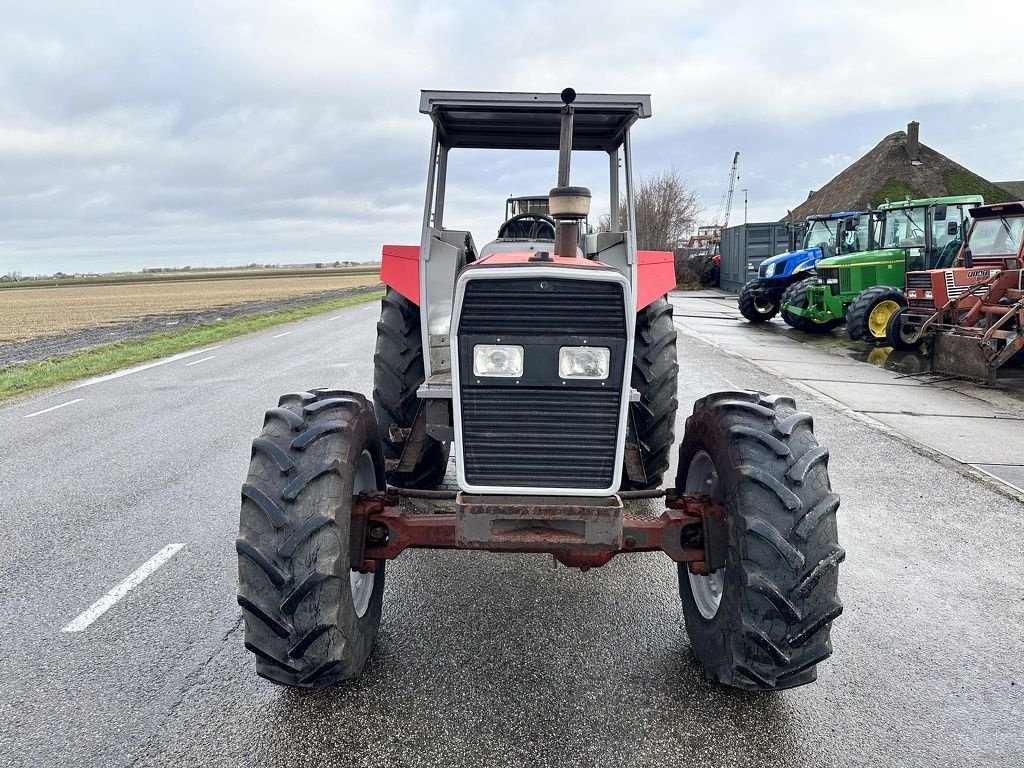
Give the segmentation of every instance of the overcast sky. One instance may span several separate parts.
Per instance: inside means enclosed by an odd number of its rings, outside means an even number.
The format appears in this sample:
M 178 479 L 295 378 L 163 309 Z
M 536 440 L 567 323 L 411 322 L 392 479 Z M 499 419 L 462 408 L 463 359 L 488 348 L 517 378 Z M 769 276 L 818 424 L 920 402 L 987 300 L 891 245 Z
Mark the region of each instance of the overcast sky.
M 817 3 L 629 2 L 383 2 L 72 2 L 0 2 L 0 272 L 106 271 L 147 267 L 377 259 L 383 242 L 417 243 L 431 126 L 418 111 L 419 89 L 650 92 L 655 116 L 633 129 L 635 163 L 640 174 L 673 166 L 703 195 L 710 220 L 720 206 L 734 149 L 741 151 L 739 188 L 748 188 L 749 221 L 778 219 L 886 135 L 919 119 L 922 141 L 991 180 L 1024 179 L 1024 68 L 1020 67 L 1022 13 L 1017 2 L 987 3 L 984 12 L 967 2 Z M 549 156 L 464 151 L 452 154 L 452 172 L 460 184 L 450 195 L 445 224 L 470 227 L 479 245 L 493 238 L 507 195 L 543 193 L 554 184 L 556 168 Z M 595 188 L 595 215 L 608 205 L 604 176 L 581 178 L 594 164 L 574 160 L 574 181 Z M 743 192 L 737 192 L 731 222 L 743 220 Z

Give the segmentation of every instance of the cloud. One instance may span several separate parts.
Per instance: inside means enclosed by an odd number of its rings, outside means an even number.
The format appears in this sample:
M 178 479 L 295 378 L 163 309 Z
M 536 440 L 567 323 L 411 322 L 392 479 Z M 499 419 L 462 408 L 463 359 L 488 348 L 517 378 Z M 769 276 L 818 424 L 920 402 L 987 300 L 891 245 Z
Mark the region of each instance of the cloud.
M 649 173 L 674 165 L 702 193 L 712 214 L 725 190 L 733 150 L 741 150 L 740 185 L 749 189 L 749 219 L 777 219 L 852 159 L 910 119 L 922 120 L 922 140 L 988 177 L 1024 178 L 1021 156 L 1022 76 L 1013 67 L 995 67 L 978 79 L 976 67 L 953 65 L 950 52 L 983 46 L 990 60 L 1014 60 L 1018 46 L 1012 24 L 992 25 L 990 15 L 966 12 L 962 3 L 933 2 L 925 15 L 913 7 L 890 6 L 850 32 L 864 7 L 850 1 L 826 5 L 683 2 L 529 2 L 484 5 L 466 0 L 386 3 L 134 2 L 71 5 L 44 1 L 6 6 L 0 37 L 0 271 L 107 270 L 157 265 L 377 257 L 381 242 L 417 242 L 430 128 L 417 110 L 420 88 L 557 91 L 569 84 L 581 91 L 652 92 L 655 118 L 636 126 L 634 152 L 638 171 Z M 542 193 L 554 183 L 552 158 L 453 153 L 448 222 L 471 226 L 479 243 L 491 238 L 510 194 Z M 600 158 L 573 162 L 580 179 L 595 187 L 595 216 L 609 205 Z

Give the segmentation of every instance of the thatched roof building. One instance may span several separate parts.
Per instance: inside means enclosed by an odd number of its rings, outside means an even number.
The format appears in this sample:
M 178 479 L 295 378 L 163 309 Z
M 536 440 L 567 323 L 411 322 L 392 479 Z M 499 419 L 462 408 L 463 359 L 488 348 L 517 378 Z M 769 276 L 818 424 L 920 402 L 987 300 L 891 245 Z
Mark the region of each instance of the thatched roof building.
M 981 194 L 987 202 L 1000 202 L 1017 199 L 1006 190 L 986 180 L 919 141 L 919 124 L 911 121 L 906 132 L 900 131 L 888 135 L 871 150 L 818 190 L 810 193 L 807 199 L 791 211 L 796 219 L 803 219 L 812 214 L 861 209 L 878 206 L 886 200 L 971 194 Z
M 1011 197 L 1014 201 L 1024 200 L 1024 180 L 1020 181 L 1009 181 L 995 182 L 996 185 L 1005 190 Z

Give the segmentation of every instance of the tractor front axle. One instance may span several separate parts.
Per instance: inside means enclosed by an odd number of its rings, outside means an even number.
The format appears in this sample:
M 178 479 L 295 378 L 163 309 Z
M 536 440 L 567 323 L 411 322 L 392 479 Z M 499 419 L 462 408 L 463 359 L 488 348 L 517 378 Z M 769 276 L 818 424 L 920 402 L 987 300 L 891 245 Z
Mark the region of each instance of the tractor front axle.
M 351 563 L 361 563 L 360 571 L 374 572 L 377 561 L 394 559 L 408 548 L 459 549 L 498 552 L 547 553 L 566 566 L 586 569 L 603 565 L 620 552 L 664 551 L 675 562 L 686 563 L 693 574 L 705 574 L 724 563 L 724 549 L 716 553 L 706 543 L 725 540 L 723 535 L 709 535 L 716 526 L 724 526 L 724 508 L 704 494 L 677 495 L 670 489 L 666 494 L 666 510 L 658 517 L 626 515 L 620 497 L 591 497 L 487 496 L 459 493 L 454 500 L 454 512 L 412 514 L 402 509 L 397 494 L 381 492 L 362 492 L 353 503 L 351 519 Z

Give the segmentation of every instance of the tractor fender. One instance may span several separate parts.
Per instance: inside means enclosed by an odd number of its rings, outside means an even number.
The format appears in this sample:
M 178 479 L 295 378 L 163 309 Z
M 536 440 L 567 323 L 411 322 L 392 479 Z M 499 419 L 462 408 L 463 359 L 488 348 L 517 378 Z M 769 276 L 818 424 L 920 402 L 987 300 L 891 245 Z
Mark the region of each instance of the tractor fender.
M 671 251 L 637 251 L 637 283 L 635 287 L 636 303 L 636 310 L 640 311 L 658 298 L 665 295 L 676 286 L 674 255 Z
M 419 255 L 420 247 L 415 245 L 383 245 L 380 279 L 383 283 L 396 291 L 415 305 L 419 307 Z

